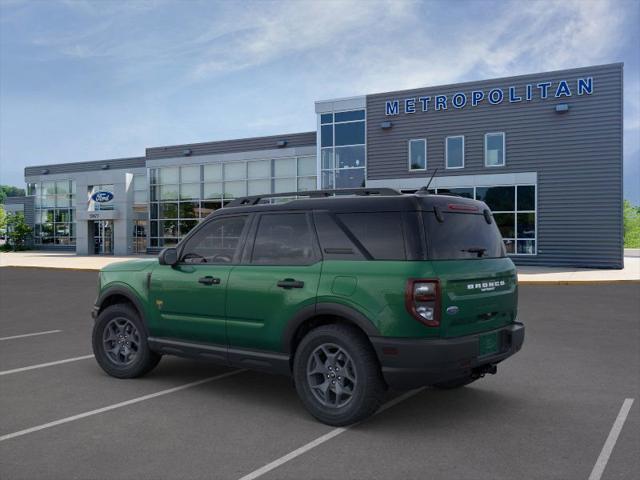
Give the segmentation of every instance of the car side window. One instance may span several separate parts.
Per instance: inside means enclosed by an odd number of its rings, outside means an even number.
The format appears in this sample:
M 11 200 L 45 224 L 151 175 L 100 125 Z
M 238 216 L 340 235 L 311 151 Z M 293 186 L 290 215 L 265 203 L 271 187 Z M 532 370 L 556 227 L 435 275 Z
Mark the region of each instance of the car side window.
M 251 264 L 270 265 L 307 265 L 313 262 L 316 256 L 315 252 L 313 234 L 306 213 L 293 213 L 291 214 L 270 214 L 261 216 L 257 230 L 251 260 Z
M 240 239 L 247 220 L 247 216 L 233 216 L 235 217 L 222 218 L 210 221 L 201 229 L 194 234 L 186 243 L 181 253 L 181 263 L 198 264 L 204 263 L 213 264 L 224 264 L 231 263 L 240 245 Z

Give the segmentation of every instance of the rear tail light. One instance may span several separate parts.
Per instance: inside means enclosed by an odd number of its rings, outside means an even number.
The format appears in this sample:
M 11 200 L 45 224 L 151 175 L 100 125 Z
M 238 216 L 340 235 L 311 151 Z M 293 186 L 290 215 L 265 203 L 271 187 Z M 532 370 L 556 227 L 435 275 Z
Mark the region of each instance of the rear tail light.
M 405 295 L 405 304 L 408 311 L 414 318 L 429 327 L 438 327 L 440 324 L 440 290 L 438 280 L 432 279 L 410 279 L 407 283 Z

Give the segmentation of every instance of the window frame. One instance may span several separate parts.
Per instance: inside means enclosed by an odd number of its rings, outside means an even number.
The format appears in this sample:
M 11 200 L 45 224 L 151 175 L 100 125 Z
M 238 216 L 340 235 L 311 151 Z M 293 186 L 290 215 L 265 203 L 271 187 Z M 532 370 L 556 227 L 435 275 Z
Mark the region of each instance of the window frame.
M 253 219 L 254 215 L 249 213 L 237 213 L 235 214 L 225 214 L 216 216 L 200 222 L 185 235 L 178 243 L 176 247 L 178 260 L 177 265 L 200 266 L 228 266 L 240 264 L 240 261 L 247 242 L 247 234 L 253 223 Z M 182 261 L 184 250 L 191 238 L 196 235 L 202 230 L 206 228 L 213 222 L 238 217 L 246 217 L 244 226 L 239 238 L 239 242 L 238 247 L 230 263 L 187 263 Z
M 408 170 L 411 172 L 419 172 L 417 171 L 423 172 L 427 171 L 428 167 L 428 161 L 427 157 L 428 147 L 427 145 L 428 143 L 426 138 L 416 138 L 408 140 Z M 425 168 L 412 168 L 411 155 L 411 148 L 412 142 L 424 142 L 424 160 Z
M 287 210 L 285 211 L 277 211 L 256 213 L 252 221 L 251 228 L 247 233 L 246 240 L 241 259 L 241 264 L 256 267 L 279 267 L 284 266 L 301 267 L 314 265 L 323 260 L 316 231 L 312 216 L 313 211 L 295 210 Z M 253 255 L 259 226 L 263 217 L 273 215 L 288 215 L 297 214 L 304 215 L 306 223 L 310 233 L 312 241 L 313 257 L 306 263 L 298 263 L 294 264 L 288 263 L 272 263 L 268 264 L 260 263 L 253 263 Z
M 454 135 L 450 136 L 445 136 L 445 170 L 450 170 L 465 169 L 465 139 L 464 135 Z M 453 139 L 456 138 L 462 138 L 462 165 L 453 167 L 449 166 L 449 152 L 448 143 L 449 139 Z
M 488 168 L 505 167 L 506 165 L 506 132 L 488 132 L 484 134 L 484 166 Z M 489 135 L 502 135 L 502 149 L 503 155 L 501 164 L 493 165 L 489 165 L 487 162 L 488 145 L 487 142 Z

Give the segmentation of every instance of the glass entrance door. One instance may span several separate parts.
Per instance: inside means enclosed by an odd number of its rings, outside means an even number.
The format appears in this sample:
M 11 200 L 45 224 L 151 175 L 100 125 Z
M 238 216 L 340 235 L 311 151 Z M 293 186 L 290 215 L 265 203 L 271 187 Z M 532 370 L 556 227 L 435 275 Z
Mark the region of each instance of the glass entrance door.
M 105 255 L 113 255 L 113 220 L 100 220 L 93 222 L 94 240 L 94 254 Z

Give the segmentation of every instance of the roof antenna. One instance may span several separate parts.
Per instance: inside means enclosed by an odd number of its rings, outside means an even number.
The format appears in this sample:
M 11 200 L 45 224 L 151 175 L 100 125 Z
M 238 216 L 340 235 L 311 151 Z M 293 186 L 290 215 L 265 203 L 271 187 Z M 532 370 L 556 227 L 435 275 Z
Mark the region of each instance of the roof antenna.
M 437 174 L 438 168 L 435 168 L 435 169 L 426 186 L 422 187 L 420 190 L 427 192 L 430 185 L 436 174 Z

